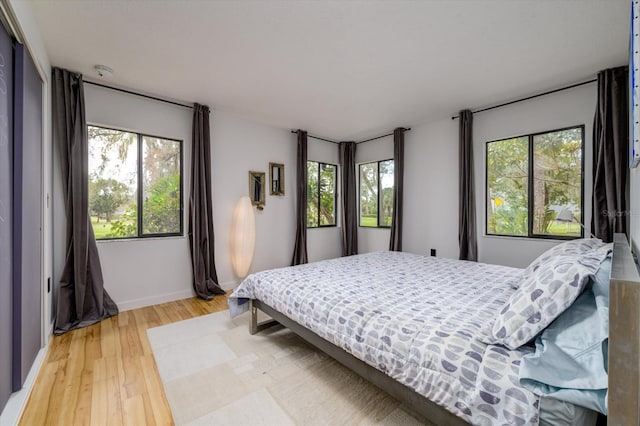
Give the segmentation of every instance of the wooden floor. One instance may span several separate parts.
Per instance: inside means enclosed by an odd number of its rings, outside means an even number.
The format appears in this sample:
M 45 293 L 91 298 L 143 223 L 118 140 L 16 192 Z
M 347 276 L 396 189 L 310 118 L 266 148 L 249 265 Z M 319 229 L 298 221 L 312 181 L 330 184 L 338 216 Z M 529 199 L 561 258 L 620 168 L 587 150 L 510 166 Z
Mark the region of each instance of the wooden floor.
M 218 296 L 209 302 L 194 298 L 182 300 L 125 312 L 94 325 L 53 337 L 21 420 L 20 425 L 171 425 L 173 421 L 145 330 L 153 327 L 227 309 L 226 296 Z

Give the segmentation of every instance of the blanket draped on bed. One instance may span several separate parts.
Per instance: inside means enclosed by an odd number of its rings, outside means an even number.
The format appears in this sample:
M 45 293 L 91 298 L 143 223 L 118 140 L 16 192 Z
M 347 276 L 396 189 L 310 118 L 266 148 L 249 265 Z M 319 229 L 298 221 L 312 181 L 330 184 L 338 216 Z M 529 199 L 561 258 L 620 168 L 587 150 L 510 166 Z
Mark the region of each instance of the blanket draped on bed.
M 520 277 L 521 270 L 507 267 L 393 252 L 377 252 L 256 273 L 250 276 L 240 285 L 229 300 L 231 314 L 236 316 L 247 309 L 246 299 L 258 299 L 334 344 L 473 424 L 538 424 L 539 398 L 519 385 L 518 371 L 522 356 L 534 350 L 528 346 L 512 352 L 503 347 L 482 343 L 478 338 L 481 331 L 514 291 L 510 285 Z

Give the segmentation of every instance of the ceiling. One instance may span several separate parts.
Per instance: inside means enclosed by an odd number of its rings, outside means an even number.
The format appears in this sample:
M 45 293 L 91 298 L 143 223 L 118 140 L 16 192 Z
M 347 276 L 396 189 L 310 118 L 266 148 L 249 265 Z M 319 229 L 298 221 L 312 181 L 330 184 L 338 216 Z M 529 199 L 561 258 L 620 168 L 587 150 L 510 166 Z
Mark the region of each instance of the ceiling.
M 401 126 L 409 126 L 445 118 L 464 108 L 478 108 L 589 79 L 602 69 L 627 63 L 630 2 L 625 0 L 535 0 L 351 1 L 259 0 L 255 1 L 155 0 L 31 0 L 31 5 L 52 65 L 68 68 L 96 78 L 94 64 L 105 64 L 116 71 L 105 83 L 182 101 L 202 103 L 245 119 L 277 127 L 306 129 L 312 134 L 337 140 L 358 140 Z

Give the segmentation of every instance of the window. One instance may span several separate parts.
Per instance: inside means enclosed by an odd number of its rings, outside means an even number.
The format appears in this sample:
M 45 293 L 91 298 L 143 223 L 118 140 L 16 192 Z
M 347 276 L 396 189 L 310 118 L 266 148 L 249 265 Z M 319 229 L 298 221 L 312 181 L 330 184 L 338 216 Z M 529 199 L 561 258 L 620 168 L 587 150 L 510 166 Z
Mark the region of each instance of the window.
M 160 138 L 124 131 L 93 126 L 88 126 L 89 162 L 88 166 L 89 180 L 89 208 L 94 232 L 97 239 L 108 239 L 182 235 L 182 141 Z
M 359 164 L 360 211 L 360 227 L 390 227 L 393 213 L 394 181 L 394 160 L 385 160 L 383 161 Z
M 488 142 L 486 149 L 486 195 L 486 232 L 490 235 L 519 236 L 546 238 L 574 238 L 583 236 L 583 155 L 584 126 L 580 126 L 508 139 Z
M 307 227 L 312 228 L 319 227 L 336 226 L 336 182 L 337 166 L 320 162 L 308 161 L 307 164 Z

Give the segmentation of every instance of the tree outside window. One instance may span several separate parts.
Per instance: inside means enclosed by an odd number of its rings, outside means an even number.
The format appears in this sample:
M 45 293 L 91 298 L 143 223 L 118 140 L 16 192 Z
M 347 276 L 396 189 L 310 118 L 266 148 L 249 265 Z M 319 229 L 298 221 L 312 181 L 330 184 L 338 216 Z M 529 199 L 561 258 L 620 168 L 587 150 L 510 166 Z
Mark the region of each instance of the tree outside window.
M 390 227 L 393 214 L 394 180 L 394 164 L 393 160 L 386 160 L 382 161 L 359 164 L 360 212 L 360 226 L 365 227 Z
M 583 188 L 583 143 L 584 126 L 580 126 L 496 141 L 487 143 L 486 152 L 487 177 L 486 222 L 487 235 L 495 235 L 535 237 L 573 238 L 582 236 Z
M 307 161 L 307 228 L 334 226 L 336 225 L 336 185 L 337 167 L 336 165 L 319 162 Z
M 182 235 L 182 142 L 94 126 L 88 126 L 89 146 L 89 209 L 96 239 L 110 239 L 178 235 Z

